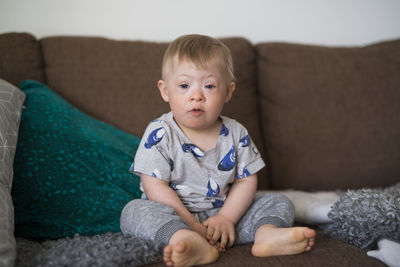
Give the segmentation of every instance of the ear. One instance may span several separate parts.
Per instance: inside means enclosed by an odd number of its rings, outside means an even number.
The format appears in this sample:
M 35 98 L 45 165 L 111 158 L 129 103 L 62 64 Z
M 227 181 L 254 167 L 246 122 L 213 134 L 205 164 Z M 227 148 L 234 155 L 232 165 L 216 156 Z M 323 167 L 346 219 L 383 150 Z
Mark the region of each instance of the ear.
M 230 98 L 231 99 L 234 89 L 235 91 L 236 86 L 235 82 L 231 82 L 228 88 L 227 87 L 227 91 L 225 99 L 225 103 L 229 102 Z
M 160 93 L 162 97 L 165 102 L 169 102 L 169 97 L 168 92 L 166 87 L 166 83 L 162 80 L 159 80 L 158 83 L 158 87 L 160 91 Z

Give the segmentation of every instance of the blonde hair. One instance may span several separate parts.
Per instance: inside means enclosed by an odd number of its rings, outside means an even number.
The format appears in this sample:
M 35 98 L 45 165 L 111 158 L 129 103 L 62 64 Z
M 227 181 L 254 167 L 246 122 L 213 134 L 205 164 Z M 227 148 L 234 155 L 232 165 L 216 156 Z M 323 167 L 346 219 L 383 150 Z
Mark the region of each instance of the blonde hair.
M 174 58 L 177 57 L 178 61 L 189 60 L 199 68 L 205 69 L 209 64 L 214 63 L 220 68 L 226 79 L 227 83 L 236 82 L 234 74 L 233 63 L 232 57 L 229 48 L 219 40 L 208 36 L 196 34 L 184 35 L 174 40 L 167 49 L 164 55 L 162 69 L 162 78 L 165 79 L 168 67 L 173 67 Z

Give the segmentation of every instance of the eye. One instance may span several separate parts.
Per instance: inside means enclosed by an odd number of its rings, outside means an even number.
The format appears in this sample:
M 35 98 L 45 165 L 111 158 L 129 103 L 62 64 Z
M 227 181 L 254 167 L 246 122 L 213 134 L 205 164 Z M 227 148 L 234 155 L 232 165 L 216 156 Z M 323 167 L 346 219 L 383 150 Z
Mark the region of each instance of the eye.
M 207 84 L 205 87 L 205 88 L 210 89 L 216 88 L 215 87 L 215 86 L 211 84 Z
M 187 89 L 188 88 L 188 84 L 184 84 L 186 83 L 178 85 L 183 89 Z

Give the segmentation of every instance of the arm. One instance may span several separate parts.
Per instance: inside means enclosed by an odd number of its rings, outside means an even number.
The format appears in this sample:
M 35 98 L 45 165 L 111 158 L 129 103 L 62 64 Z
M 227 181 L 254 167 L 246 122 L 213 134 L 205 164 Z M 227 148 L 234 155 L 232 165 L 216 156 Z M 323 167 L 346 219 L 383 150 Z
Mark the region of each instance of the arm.
M 175 210 L 175 211 L 184 221 L 191 229 L 197 232 L 204 237 L 206 237 L 206 228 L 195 219 L 195 218 L 188 210 L 184 205 L 176 193 L 170 188 L 166 182 L 156 178 L 143 174 L 140 175 L 144 191 L 148 199 L 167 205 Z
M 254 174 L 245 178 L 237 179 L 230 190 L 229 195 L 228 195 L 224 205 L 219 213 L 230 220 L 235 224 L 237 223 L 242 216 L 247 210 L 253 201 L 257 188 L 257 174 Z
M 208 219 L 204 224 L 207 226 L 207 238 L 211 244 L 215 244 L 220 237 L 221 239 L 220 247 L 221 246 L 225 247 L 229 239 L 228 248 L 233 245 L 235 237 L 234 226 L 245 212 L 253 201 L 257 187 L 257 174 L 255 174 L 245 178 L 236 180 L 232 186 L 225 202 L 223 206 L 217 215 Z

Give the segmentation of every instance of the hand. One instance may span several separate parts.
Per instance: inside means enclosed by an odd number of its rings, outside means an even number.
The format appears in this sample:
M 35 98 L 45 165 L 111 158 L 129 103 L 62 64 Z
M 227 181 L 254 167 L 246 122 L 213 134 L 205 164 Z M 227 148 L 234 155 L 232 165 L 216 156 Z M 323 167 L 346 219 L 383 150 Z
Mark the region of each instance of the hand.
M 206 239 L 207 239 L 207 228 L 202 224 L 196 221 L 196 222 L 191 225 L 190 224 L 190 228 L 194 231 L 198 233 L 203 237 Z
M 202 224 L 207 227 L 207 239 L 211 245 L 215 246 L 220 239 L 219 246 L 219 250 L 224 251 L 226 247 L 230 247 L 233 246 L 235 239 L 235 233 L 234 224 L 232 221 L 220 214 L 209 218 Z

